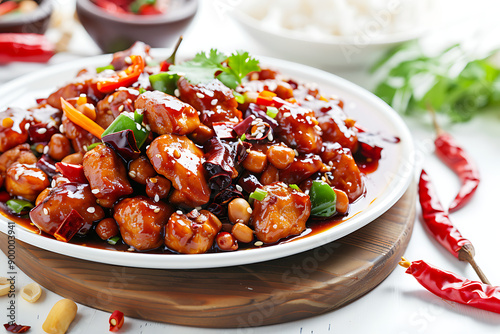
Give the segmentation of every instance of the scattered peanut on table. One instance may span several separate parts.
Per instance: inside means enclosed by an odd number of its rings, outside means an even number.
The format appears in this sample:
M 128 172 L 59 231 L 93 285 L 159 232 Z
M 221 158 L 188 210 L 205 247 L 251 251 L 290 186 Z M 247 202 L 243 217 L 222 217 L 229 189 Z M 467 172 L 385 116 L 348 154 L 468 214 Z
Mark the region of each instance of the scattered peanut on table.
M 43 330 L 47 333 L 52 334 L 64 334 L 68 329 L 70 325 L 74 319 L 77 313 L 77 307 L 76 303 L 71 300 L 67 299 L 62 299 L 55 304 L 50 311 L 45 321 L 42 326 Z
M 40 297 L 42 293 L 42 290 L 40 286 L 36 283 L 30 283 L 22 288 L 20 293 L 23 299 L 31 303 L 35 303 Z

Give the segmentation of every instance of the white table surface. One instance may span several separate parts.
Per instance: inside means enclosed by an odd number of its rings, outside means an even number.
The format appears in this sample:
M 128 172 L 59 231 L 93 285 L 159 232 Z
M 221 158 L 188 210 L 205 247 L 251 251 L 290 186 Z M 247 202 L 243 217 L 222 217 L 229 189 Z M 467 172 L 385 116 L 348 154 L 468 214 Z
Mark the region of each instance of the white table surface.
M 498 333 L 500 329 L 500 315 L 442 300 L 423 289 L 411 276 L 404 274 L 404 268 L 397 268 L 379 286 L 358 300 L 338 310 L 308 319 L 278 325 L 246 329 L 207 329 L 176 326 L 128 318 L 120 333 L 202 333 L 303 333 L 449 333 L 453 332 Z M 500 174 L 497 169 L 500 162 L 500 113 L 498 109 L 477 117 L 468 123 L 445 126 L 472 156 L 479 166 L 483 182 L 469 205 L 452 215 L 452 219 L 463 235 L 472 241 L 476 249 L 476 259 L 492 283 L 500 285 L 499 247 L 500 219 L 497 211 L 500 185 Z M 188 54 L 214 47 L 224 50 L 245 49 L 254 54 L 280 57 L 261 46 L 243 31 L 231 18 L 231 8 L 238 0 L 202 1 L 200 10 L 194 22 L 186 33 L 182 53 Z M 446 21 L 439 33 L 449 40 L 464 40 L 470 32 L 479 29 L 487 34 L 496 24 L 499 5 L 493 1 L 480 0 L 471 5 L 468 1 L 451 1 L 446 8 Z M 415 139 L 417 154 L 417 170 L 424 166 L 436 184 L 443 203 L 449 203 L 457 192 L 459 185 L 457 178 L 432 153 L 433 130 L 427 117 L 423 116 L 419 118 L 405 118 Z M 404 256 L 411 260 L 422 259 L 466 277 L 477 280 L 477 276 L 467 264 L 459 262 L 430 238 L 417 217 L 411 240 Z M 31 333 L 43 333 L 41 326 L 50 308 L 61 297 L 45 289 L 42 297 L 36 304 L 29 304 L 20 297 L 16 298 L 17 323 L 32 325 Z M 70 329 L 69 333 L 108 333 L 108 323 L 109 314 L 80 304 L 78 314 Z M 75 26 L 75 33 L 68 53 L 56 55 L 50 62 L 54 64 L 78 57 L 95 55 L 100 52 L 80 26 Z M 0 83 L 45 66 L 34 64 L 12 64 L 0 68 Z M 372 88 L 373 82 L 366 70 L 337 70 L 335 73 L 368 88 Z M 8 321 L 6 317 L 7 297 L 0 297 L 0 324 Z M 16 285 L 19 289 L 33 280 L 18 270 Z M 476 34 L 471 43 L 481 44 L 493 42 L 481 34 Z M 58 0 L 62 11 L 70 12 L 73 7 L 72 1 Z M 7 258 L 0 253 L 0 276 L 7 272 Z M 56 32 L 49 32 L 49 36 L 55 36 Z

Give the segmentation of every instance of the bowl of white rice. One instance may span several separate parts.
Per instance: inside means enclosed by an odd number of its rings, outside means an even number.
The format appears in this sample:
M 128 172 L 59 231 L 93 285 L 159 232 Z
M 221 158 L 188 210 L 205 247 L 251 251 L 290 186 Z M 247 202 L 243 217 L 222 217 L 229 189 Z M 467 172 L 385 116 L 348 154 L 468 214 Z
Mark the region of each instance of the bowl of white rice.
M 234 17 L 254 38 L 283 58 L 327 69 L 337 67 L 368 67 L 390 48 L 399 44 L 419 37 L 429 30 L 436 16 L 435 1 L 427 0 L 243 0 L 237 7 Z

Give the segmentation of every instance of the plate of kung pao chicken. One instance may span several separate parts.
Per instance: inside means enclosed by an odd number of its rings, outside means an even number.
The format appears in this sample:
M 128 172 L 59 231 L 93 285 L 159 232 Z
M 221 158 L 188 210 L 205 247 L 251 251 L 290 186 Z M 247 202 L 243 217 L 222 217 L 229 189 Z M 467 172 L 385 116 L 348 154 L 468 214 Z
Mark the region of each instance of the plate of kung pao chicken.
M 413 145 L 407 127 L 392 109 L 369 92 L 332 74 L 291 62 L 250 55 L 242 50 L 227 54 L 214 49 L 179 60 L 170 49 L 151 49 L 144 43 L 136 42 L 131 48 L 114 54 L 94 57 L 54 66 L 10 82 L 0 89 L 0 228 L 5 234 L 14 223 L 16 238 L 43 249 L 87 260 L 134 267 L 190 269 L 248 264 L 291 255 L 329 243 L 366 225 L 388 210 L 406 191 L 412 177 Z

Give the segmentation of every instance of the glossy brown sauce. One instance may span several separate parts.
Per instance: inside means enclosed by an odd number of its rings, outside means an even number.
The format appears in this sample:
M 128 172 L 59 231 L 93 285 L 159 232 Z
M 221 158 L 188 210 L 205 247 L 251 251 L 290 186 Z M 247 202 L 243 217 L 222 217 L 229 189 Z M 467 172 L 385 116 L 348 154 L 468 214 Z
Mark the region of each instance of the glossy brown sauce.
M 326 220 L 309 219 L 306 225 L 306 229 L 299 235 L 289 237 L 272 244 L 267 244 L 257 247 L 252 244 L 239 244 L 239 250 L 273 246 L 273 245 L 282 244 L 320 234 L 337 226 L 357 215 L 365 208 L 370 206 L 376 198 L 370 198 L 366 196 L 366 192 L 370 193 L 373 189 L 374 185 L 367 182 L 367 188 L 365 194 L 350 204 L 348 213 L 344 215 L 338 215 Z M 386 161 L 388 157 L 394 156 L 399 139 L 394 137 L 392 141 L 380 134 L 383 144 L 383 155 L 380 160 L 368 159 L 356 155 L 356 162 L 361 172 L 366 175 L 371 174 L 378 175 L 377 170 L 381 167 L 387 166 L 390 162 Z M 84 237 L 75 236 L 69 243 L 100 249 L 127 252 L 138 252 L 127 245 L 121 239 L 116 245 L 112 245 L 107 242 L 100 239 L 93 229 Z M 54 238 L 45 233 L 39 231 L 37 227 L 32 223 L 27 215 L 22 217 L 17 215 L 12 214 L 5 204 L 0 201 L 0 214 L 20 226 L 33 233 L 49 238 Z M 163 246 L 158 249 L 145 252 L 151 254 L 176 254 Z M 207 253 L 215 253 L 220 251 L 215 245 Z

